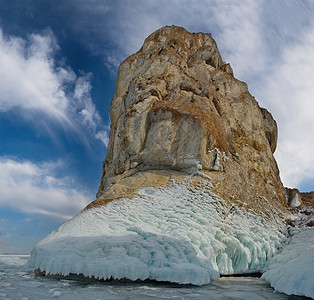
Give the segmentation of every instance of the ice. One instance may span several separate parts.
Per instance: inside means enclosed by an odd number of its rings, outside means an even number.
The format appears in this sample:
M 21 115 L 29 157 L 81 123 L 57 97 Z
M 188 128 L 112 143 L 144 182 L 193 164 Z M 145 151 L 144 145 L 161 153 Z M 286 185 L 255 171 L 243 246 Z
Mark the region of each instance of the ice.
M 274 291 L 267 282 L 259 278 L 246 277 L 244 278 L 234 277 L 222 278 L 207 285 L 198 286 L 192 285 L 183 285 L 155 282 L 128 282 L 122 281 L 104 282 L 100 282 L 81 280 L 58 280 L 51 278 L 34 276 L 33 269 L 25 266 L 26 258 L 17 257 L 17 259 L 13 260 L 0 257 L 0 299 L 24 299 L 41 300 L 60 299 L 69 300 L 102 299 L 111 300 L 132 299 L 136 300 L 143 299 L 195 299 L 199 300 L 204 299 L 247 299 L 262 300 L 266 299 L 283 300 L 291 299 L 287 295 Z M 304 297 L 293 297 L 293 299 L 304 299 Z M 22 275 L 26 273 L 28 276 Z
M 63 238 L 50 241 L 49 243 L 45 244 L 41 251 L 56 253 L 58 256 L 47 256 L 44 262 L 39 263 L 38 267 L 48 273 L 68 275 L 70 273 L 83 274 L 86 276 L 108 279 L 112 277 L 118 279 L 127 278 L 131 280 L 135 280 L 139 279 L 143 280 L 148 278 L 163 281 L 201 284 L 208 282 L 212 279 L 218 279 L 219 275 L 206 260 L 198 258 L 193 247 L 178 240 L 164 236 L 159 236 L 155 234 L 143 232 L 137 229 L 137 234 L 132 234 L 115 237 L 110 236 L 82 237 L 68 237 L 66 241 Z M 41 253 L 36 254 L 40 257 Z
M 214 170 L 218 170 L 220 166 L 220 150 L 218 148 L 214 148 L 213 163 L 213 165 L 212 169 Z
M 291 202 L 291 205 L 289 205 L 293 208 L 297 207 L 301 205 L 300 198 L 300 196 L 297 192 Z
M 151 187 L 142 189 L 131 199 L 119 199 L 102 206 L 83 211 L 73 218 L 63 224 L 49 235 L 35 245 L 29 260 L 29 266 L 40 269 L 46 273 L 67 275 L 71 273 L 104 279 L 113 278 L 119 279 L 124 278 L 135 280 L 153 279 L 159 281 L 166 281 L 199 285 L 218 279 L 219 274 L 227 274 L 261 272 L 264 268 L 268 259 L 276 253 L 281 244 L 283 237 L 279 229 L 284 225 L 271 219 L 266 221 L 254 211 L 247 212 L 236 205 L 230 207 L 221 199 L 211 192 L 206 184 L 198 185 L 172 182 L 168 188 Z
M 287 242 L 288 244 L 284 246 L 282 252 L 281 252 L 270 259 L 268 267 L 267 266 L 268 271 L 263 274 L 262 278 L 269 282 L 276 290 L 287 294 L 302 295 L 314 298 L 314 228 L 290 228 L 290 233 L 292 236 Z
M 24 255 L 14 254 L 8 255 L 0 254 L 0 264 L 3 263 L 7 264 L 5 265 L 20 266 L 25 265 L 26 261 L 29 257 L 29 255 Z

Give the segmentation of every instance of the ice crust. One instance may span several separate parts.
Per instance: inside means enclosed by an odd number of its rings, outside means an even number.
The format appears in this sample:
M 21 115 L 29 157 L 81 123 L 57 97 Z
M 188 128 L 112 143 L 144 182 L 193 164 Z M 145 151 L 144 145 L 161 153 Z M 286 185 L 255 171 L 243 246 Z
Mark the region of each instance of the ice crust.
M 112 278 L 121 279 L 142 280 L 149 279 L 199 285 L 206 284 L 219 278 L 219 274 L 237 274 L 263 271 L 267 261 L 276 253 L 284 236 L 279 232 L 284 224 L 274 220 L 267 220 L 253 211 L 249 212 L 236 205 L 229 206 L 221 199 L 211 192 L 205 181 L 203 185 L 181 184 L 173 181 L 168 188 L 151 187 L 142 189 L 131 199 L 119 199 L 102 206 L 83 211 L 59 227 L 49 235 L 35 245 L 28 263 L 33 267 L 38 268 L 47 273 L 67 275 L 71 273 L 107 279 Z
M 293 208 L 297 207 L 301 205 L 300 198 L 299 194 L 297 192 L 291 202 L 291 207 Z
M 287 241 L 288 244 L 284 246 L 282 251 L 270 259 L 267 269 L 268 269 L 262 276 L 262 278 L 269 282 L 275 290 L 291 295 L 292 294 L 314 298 L 314 228 L 291 228 L 289 233 L 293 236 Z

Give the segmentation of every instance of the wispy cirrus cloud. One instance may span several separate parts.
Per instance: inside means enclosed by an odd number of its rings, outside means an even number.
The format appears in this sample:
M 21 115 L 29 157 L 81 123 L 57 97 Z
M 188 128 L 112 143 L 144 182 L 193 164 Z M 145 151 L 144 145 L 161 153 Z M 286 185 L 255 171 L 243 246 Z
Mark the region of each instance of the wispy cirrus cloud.
M 96 139 L 100 132 L 103 135 L 108 135 L 107 129 L 104 125 L 96 109 L 91 97 L 91 91 L 90 74 L 83 76 L 78 76 L 73 72 L 69 66 L 57 64 L 55 57 L 59 47 L 51 30 L 47 30 L 41 34 L 30 34 L 27 40 L 14 36 L 6 37 L 0 29 L 0 76 L 1 80 L 0 89 L 0 112 L 14 111 L 21 117 L 31 122 L 33 126 L 44 128 L 49 132 L 51 125 L 60 126 L 66 131 L 71 131 L 76 133 L 77 135 L 82 136 L 82 129 L 88 129 Z
M 0 207 L 8 208 L 28 214 L 37 214 L 51 216 L 61 219 L 68 219 L 85 207 L 92 199 L 92 195 L 75 184 L 71 178 L 57 175 L 59 169 L 64 169 L 62 161 L 54 163 L 50 162 L 40 163 L 36 163 L 29 161 L 20 161 L 10 158 L 2 158 L 0 160 L 0 188 L 1 192 Z

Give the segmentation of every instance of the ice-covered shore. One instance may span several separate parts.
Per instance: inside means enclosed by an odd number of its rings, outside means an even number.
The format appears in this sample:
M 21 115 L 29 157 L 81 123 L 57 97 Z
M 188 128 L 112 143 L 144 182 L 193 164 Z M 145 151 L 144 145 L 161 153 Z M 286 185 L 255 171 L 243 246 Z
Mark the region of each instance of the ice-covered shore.
M 119 199 L 105 205 L 85 210 L 61 226 L 35 245 L 29 261 L 29 265 L 51 274 L 67 275 L 72 273 L 86 276 L 106 279 L 113 278 L 120 279 L 143 280 L 148 279 L 198 285 L 206 284 L 219 278 L 219 274 L 234 274 L 256 272 L 262 272 L 267 262 L 278 250 L 284 237 L 281 231 L 284 225 L 279 219 L 272 218 L 267 220 L 256 212 L 243 209 L 240 205 L 229 206 L 221 199 L 212 193 L 206 182 L 197 186 L 172 181 L 169 187 L 165 188 L 152 187 L 140 189 L 132 199 Z
M 47 300 L 76 300 L 97 299 L 116 300 L 127 299 L 131 300 L 146 299 L 150 299 L 154 300 L 161 299 L 192 299 L 203 300 L 208 299 L 223 300 L 228 299 L 232 300 L 245 299 L 263 300 L 267 299 L 278 300 L 291 300 L 288 295 L 274 292 L 268 283 L 259 278 L 254 277 L 223 277 L 213 283 L 201 286 L 183 285 L 155 282 L 99 282 L 84 280 L 68 280 L 66 279 L 56 280 L 52 278 L 42 278 L 34 275 L 32 268 L 25 266 L 26 257 L 16 256 L 4 256 L 0 255 L 0 299 L 10 299 L 14 300 L 18 299 Z M 302 297 L 295 297 L 294 300 L 306 300 Z
M 291 294 L 310 297 L 314 298 L 314 227 L 310 228 L 291 228 L 290 233 L 292 236 L 285 242 L 287 242 L 282 251 L 270 259 L 267 271 L 262 276 L 262 278 L 269 282 L 275 290 L 291 295 Z

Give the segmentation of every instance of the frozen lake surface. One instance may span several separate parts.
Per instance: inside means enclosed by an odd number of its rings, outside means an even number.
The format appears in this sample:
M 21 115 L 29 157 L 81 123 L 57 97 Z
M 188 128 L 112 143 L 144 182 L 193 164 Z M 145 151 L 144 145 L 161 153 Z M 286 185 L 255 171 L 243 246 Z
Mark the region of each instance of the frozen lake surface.
M 92 282 L 68 280 L 63 280 L 41 277 L 35 277 L 32 269 L 25 266 L 28 256 L 10 255 L 0 255 L 0 299 L 24 300 L 29 299 L 73 299 L 77 300 L 82 299 L 143 299 L 256 299 L 309 299 L 309 298 L 297 296 L 290 296 L 274 291 L 267 282 L 259 278 L 245 277 L 227 277 L 203 286 L 182 285 L 162 283 L 150 283 L 144 282 L 140 283 L 98 282 Z

